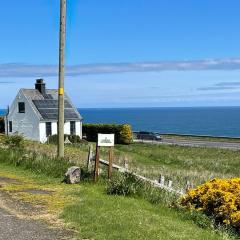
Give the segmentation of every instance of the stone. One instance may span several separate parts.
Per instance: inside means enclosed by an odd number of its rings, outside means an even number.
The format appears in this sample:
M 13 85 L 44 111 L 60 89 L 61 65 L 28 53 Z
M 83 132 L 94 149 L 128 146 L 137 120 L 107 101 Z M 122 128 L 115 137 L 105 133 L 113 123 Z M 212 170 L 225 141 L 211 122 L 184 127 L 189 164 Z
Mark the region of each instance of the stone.
M 68 137 L 67 136 L 64 142 L 64 144 L 72 144 Z
M 80 182 L 81 176 L 81 169 L 79 167 L 75 166 L 71 167 L 70 167 L 65 174 L 65 178 L 64 181 L 68 184 L 75 184 Z

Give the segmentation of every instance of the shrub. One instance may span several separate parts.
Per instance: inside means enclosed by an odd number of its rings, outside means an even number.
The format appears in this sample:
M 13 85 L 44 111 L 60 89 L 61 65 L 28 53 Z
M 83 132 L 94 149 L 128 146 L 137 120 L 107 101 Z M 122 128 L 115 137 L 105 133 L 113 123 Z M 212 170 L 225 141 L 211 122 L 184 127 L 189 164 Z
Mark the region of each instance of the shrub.
M 87 140 L 89 141 L 96 142 L 97 140 L 98 133 L 107 134 L 115 134 L 115 143 L 118 144 L 130 144 L 132 141 L 132 137 L 133 139 L 132 133 L 131 126 L 127 124 L 122 125 L 110 124 L 84 124 L 83 127 L 83 134 L 86 135 Z
M 132 130 L 130 125 L 126 124 L 125 124 L 121 126 L 123 127 L 122 128 L 120 132 L 120 137 L 119 142 L 123 144 L 130 144 L 132 142 L 133 136 Z
M 168 206 L 172 205 L 172 204 L 176 203 L 177 200 L 179 196 L 175 194 L 168 192 L 164 189 L 156 188 L 149 183 L 145 182 L 138 178 L 133 174 L 128 172 L 124 172 L 126 173 L 117 173 L 117 174 L 113 176 L 112 180 L 109 181 L 107 187 L 107 194 L 112 195 L 134 196 L 140 197 L 147 200 L 148 201 L 153 204 L 164 204 Z
M 0 117 L 0 133 L 4 133 L 5 131 L 5 124 L 4 117 Z
M 10 148 L 22 148 L 23 146 L 23 136 L 19 135 L 12 135 L 10 136 L 6 136 L 4 142 L 4 144 L 8 146 Z
M 120 195 L 127 196 L 137 194 L 139 194 L 143 185 L 144 184 L 133 175 L 134 174 L 129 173 L 125 172 L 127 173 L 119 173 L 114 176 L 112 180 L 108 183 L 107 188 L 107 194 L 114 195 Z
M 195 209 L 204 213 L 209 216 L 213 216 L 216 222 L 227 224 L 225 225 L 231 226 L 240 231 L 240 178 L 235 178 L 233 179 L 214 179 L 202 185 L 195 189 L 189 191 L 186 196 L 182 199 L 181 204 L 186 207 L 191 209 Z

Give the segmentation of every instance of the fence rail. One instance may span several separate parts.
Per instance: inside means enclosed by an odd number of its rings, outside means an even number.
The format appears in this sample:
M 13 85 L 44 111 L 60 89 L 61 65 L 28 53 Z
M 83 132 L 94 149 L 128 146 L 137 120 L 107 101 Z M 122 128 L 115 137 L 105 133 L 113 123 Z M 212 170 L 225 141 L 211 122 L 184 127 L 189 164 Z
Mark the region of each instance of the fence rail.
M 170 180 L 166 181 L 164 176 L 162 175 L 161 174 L 158 180 L 153 180 L 145 177 L 133 172 L 128 168 L 128 164 L 124 164 L 126 165 L 124 167 L 114 164 L 111 166 L 116 170 L 123 173 L 126 172 L 131 173 L 136 177 L 141 180 L 149 183 L 153 186 L 157 188 L 163 189 L 166 191 L 177 194 L 182 195 L 184 195 L 189 189 L 193 188 L 193 184 L 191 184 L 188 180 L 184 187 L 179 189 L 180 188 L 174 188 L 174 185 L 172 180 Z M 95 155 L 93 154 L 92 147 L 89 148 L 88 161 L 88 170 L 92 161 L 93 163 L 95 160 Z M 107 160 L 101 159 L 99 161 L 102 165 L 109 166 L 109 162 Z

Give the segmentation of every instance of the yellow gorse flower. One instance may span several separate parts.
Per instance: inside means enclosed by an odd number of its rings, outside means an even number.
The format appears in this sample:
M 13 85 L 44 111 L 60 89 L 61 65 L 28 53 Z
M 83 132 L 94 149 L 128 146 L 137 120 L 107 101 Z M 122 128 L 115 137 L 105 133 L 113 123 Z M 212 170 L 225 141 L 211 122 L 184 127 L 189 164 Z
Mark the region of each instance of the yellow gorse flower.
M 184 206 L 191 209 L 195 209 L 203 212 L 209 215 L 214 216 L 216 220 L 226 224 L 240 229 L 240 178 L 235 178 L 231 179 L 214 179 L 200 186 L 195 189 L 189 190 L 187 194 L 182 198 L 181 203 Z

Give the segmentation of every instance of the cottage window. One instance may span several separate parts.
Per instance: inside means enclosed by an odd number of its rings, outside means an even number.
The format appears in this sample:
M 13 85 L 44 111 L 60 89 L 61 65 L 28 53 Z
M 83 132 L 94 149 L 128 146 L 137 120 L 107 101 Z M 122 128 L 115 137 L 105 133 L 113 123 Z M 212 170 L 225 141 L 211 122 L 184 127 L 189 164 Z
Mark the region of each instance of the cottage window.
M 18 106 L 19 113 L 25 113 L 25 103 L 24 102 L 20 102 L 19 101 Z
M 70 134 L 72 135 L 76 135 L 76 122 L 74 121 L 70 121 Z
M 12 121 L 9 121 L 9 132 L 12 132 Z
M 51 122 L 46 122 L 46 135 L 47 137 L 52 135 L 52 126 Z

